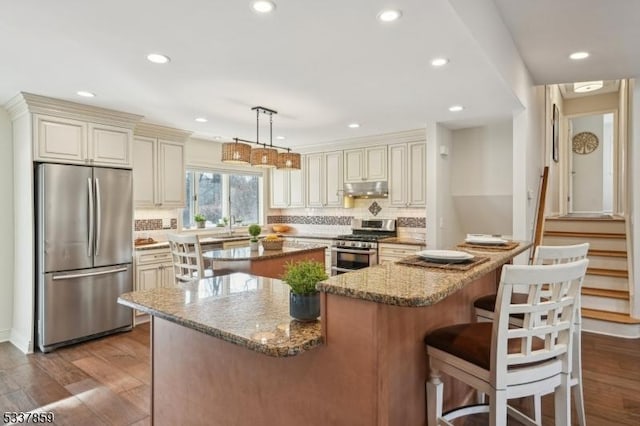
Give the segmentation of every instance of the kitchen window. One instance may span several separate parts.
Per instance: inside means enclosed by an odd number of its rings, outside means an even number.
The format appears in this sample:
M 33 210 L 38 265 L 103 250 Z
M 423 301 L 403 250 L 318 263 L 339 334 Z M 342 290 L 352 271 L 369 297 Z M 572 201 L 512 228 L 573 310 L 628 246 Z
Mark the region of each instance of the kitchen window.
M 186 170 L 186 196 L 187 204 L 182 216 L 183 228 L 188 229 L 196 228 L 194 216 L 201 213 L 206 219 L 206 227 L 225 226 L 242 226 L 254 223 L 261 223 L 263 204 L 261 198 L 262 174 L 239 173 L 211 170 L 207 171 L 199 170 Z

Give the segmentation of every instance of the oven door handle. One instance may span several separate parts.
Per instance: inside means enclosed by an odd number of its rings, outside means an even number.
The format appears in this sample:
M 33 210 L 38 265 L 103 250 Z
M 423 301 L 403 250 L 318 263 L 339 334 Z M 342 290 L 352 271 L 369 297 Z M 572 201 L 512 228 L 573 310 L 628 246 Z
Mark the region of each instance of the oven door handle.
M 352 249 L 348 249 L 336 247 L 332 247 L 331 250 L 333 252 L 349 253 L 356 254 L 368 254 L 372 255 L 373 254 L 377 254 L 377 249 L 362 250 Z
M 332 271 L 345 272 L 353 272 L 357 270 L 355 269 L 351 269 L 341 268 L 333 266 L 331 268 Z

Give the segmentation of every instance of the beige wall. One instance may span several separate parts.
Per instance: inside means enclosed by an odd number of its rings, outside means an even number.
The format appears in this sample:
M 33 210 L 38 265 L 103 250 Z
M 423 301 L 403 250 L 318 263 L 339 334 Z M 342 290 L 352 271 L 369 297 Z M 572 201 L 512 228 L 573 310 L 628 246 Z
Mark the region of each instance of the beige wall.
M 0 341 L 9 340 L 13 311 L 13 277 L 14 247 L 13 238 L 14 234 L 13 205 L 13 155 L 11 123 L 6 111 L 0 107 L 0 150 L 2 154 L 0 158 L 0 200 L 3 200 L 4 205 L 0 212 L 0 235 L 2 235 L 2 244 L 0 244 L 0 271 L 2 271 L 2 279 L 0 279 Z
M 585 96 L 577 98 L 567 99 L 564 102 L 564 115 L 585 114 L 585 113 L 600 112 L 608 110 L 617 110 L 619 105 L 619 96 L 617 92 L 615 93 L 608 93 L 600 95 Z

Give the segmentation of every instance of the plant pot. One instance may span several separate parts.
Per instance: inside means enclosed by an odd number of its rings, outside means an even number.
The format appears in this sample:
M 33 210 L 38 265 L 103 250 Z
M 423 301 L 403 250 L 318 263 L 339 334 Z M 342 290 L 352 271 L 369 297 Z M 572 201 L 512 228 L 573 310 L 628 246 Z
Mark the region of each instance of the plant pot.
M 254 241 L 250 241 L 250 250 L 253 251 L 258 251 L 259 249 L 259 243 L 258 241 L 252 242 Z
M 202 228 L 206 228 L 205 227 L 206 222 L 204 221 L 198 221 L 197 223 L 196 221 L 197 228 L 204 229 Z
M 315 321 L 320 315 L 320 297 L 319 292 L 308 294 L 297 294 L 290 292 L 290 316 L 300 321 Z

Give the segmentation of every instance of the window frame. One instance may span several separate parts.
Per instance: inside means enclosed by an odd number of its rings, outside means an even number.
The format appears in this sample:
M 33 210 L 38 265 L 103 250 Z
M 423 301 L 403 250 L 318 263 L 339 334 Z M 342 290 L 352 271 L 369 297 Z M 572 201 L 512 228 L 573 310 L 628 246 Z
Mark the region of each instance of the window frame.
M 262 226 L 266 223 L 267 206 L 265 204 L 264 188 L 265 182 L 265 173 L 261 171 L 220 168 L 190 167 L 185 167 L 185 174 L 193 172 L 194 178 L 191 183 L 193 195 L 198 194 L 197 181 L 196 177 L 198 173 L 222 174 L 222 188 L 223 192 L 222 199 L 222 206 L 223 216 L 229 217 L 230 213 L 230 205 L 229 201 L 230 189 L 230 175 L 247 176 L 254 176 L 258 178 L 258 224 Z M 179 215 L 180 227 L 181 231 L 214 230 L 218 229 L 227 230 L 229 227 L 221 228 L 214 225 L 205 226 L 205 228 L 198 228 L 194 225 L 190 227 L 186 227 L 183 219 L 185 209 L 193 207 L 193 213 L 197 212 L 198 201 L 188 197 L 186 193 L 186 185 L 185 188 L 185 207 L 181 209 Z M 249 223 L 242 223 L 242 225 L 232 225 L 232 229 L 240 229 L 248 227 Z

